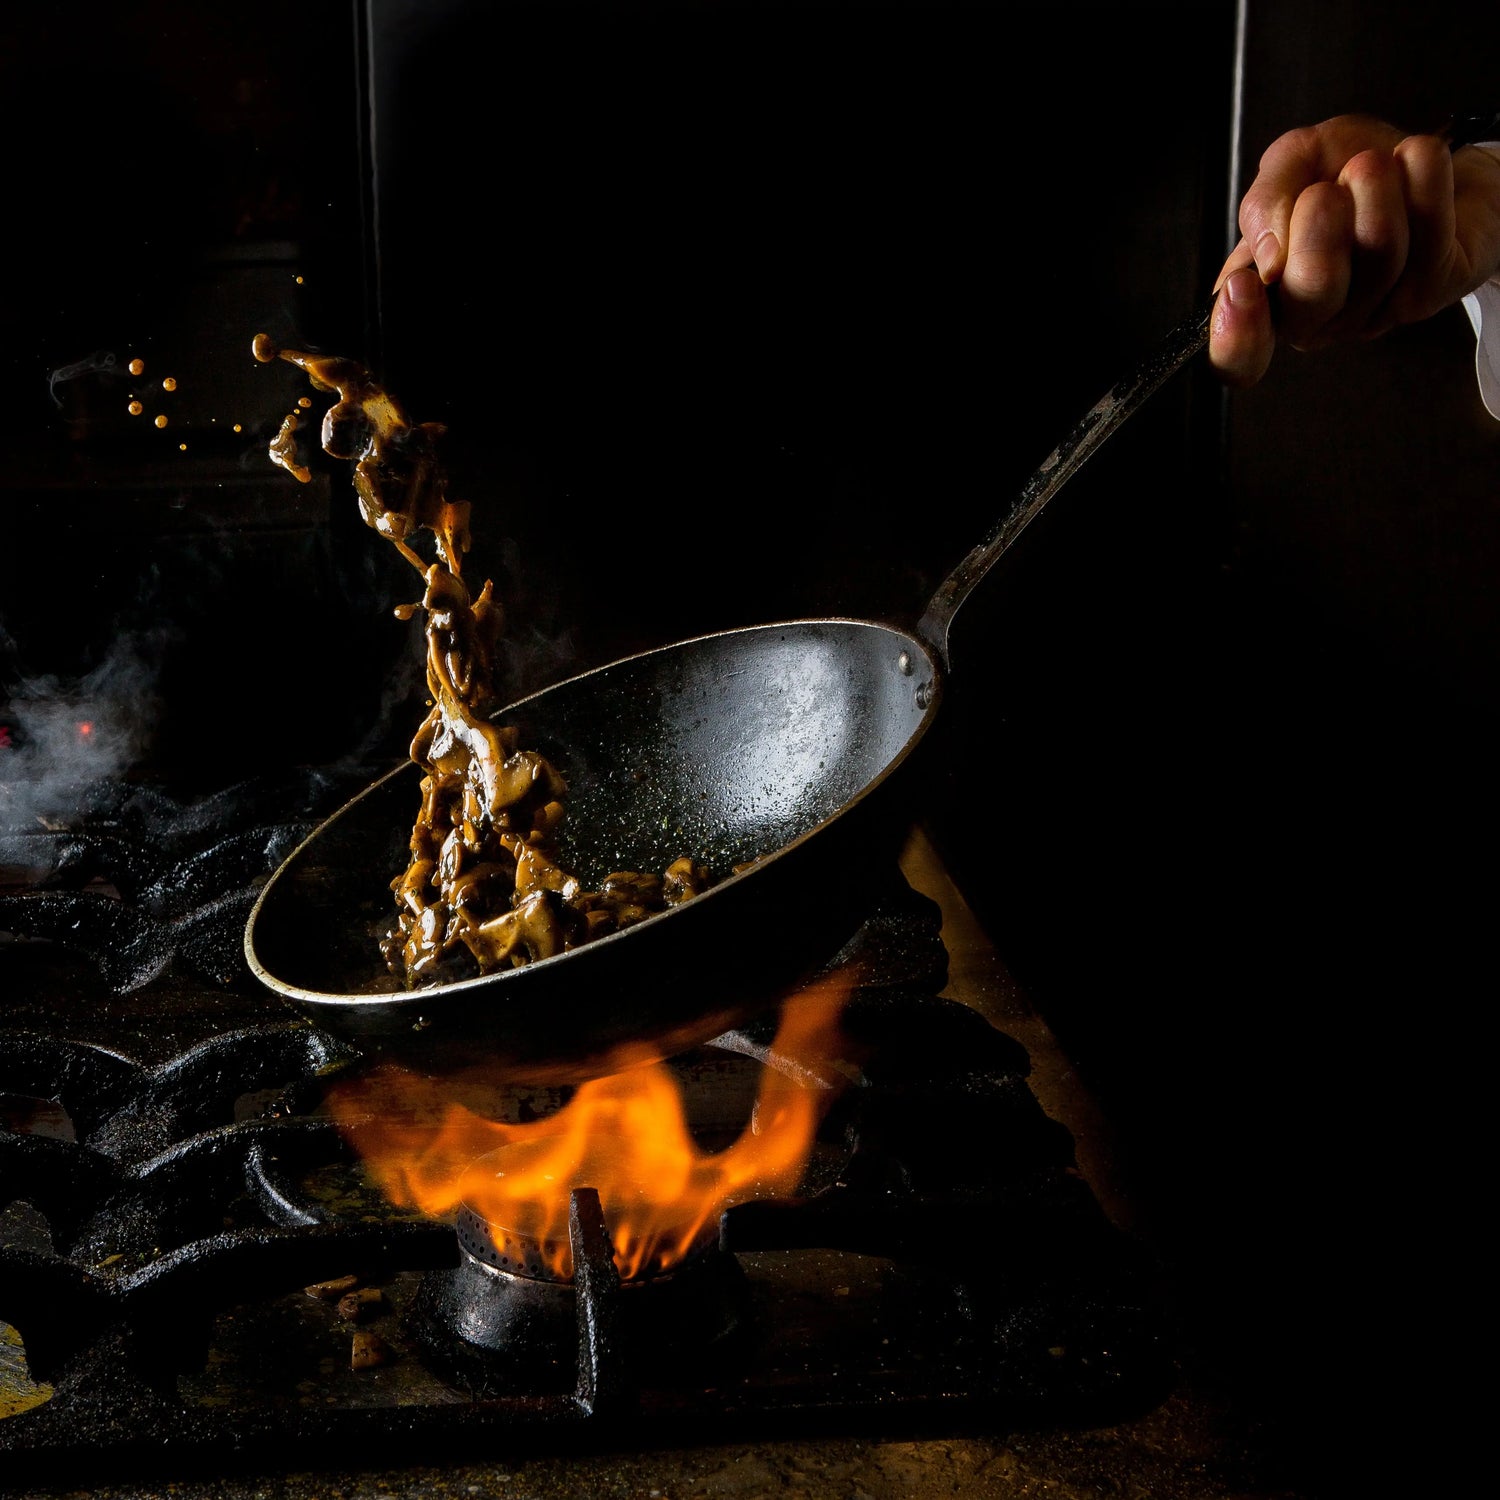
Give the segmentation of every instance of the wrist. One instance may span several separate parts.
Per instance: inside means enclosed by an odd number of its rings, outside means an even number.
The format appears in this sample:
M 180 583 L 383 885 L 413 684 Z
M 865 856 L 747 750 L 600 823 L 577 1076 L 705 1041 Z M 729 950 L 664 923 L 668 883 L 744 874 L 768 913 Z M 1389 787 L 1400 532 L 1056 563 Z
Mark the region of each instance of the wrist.
M 1472 149 L 1483 153 L 1496 163 L 1500 169 L 1500 139 L 1486 139 L 1468 143 Z M 1500 264 L 1496 268 L 1482 285 L 1500 285 Z M 1496 202 L 1500 203 L 1499 197 Z

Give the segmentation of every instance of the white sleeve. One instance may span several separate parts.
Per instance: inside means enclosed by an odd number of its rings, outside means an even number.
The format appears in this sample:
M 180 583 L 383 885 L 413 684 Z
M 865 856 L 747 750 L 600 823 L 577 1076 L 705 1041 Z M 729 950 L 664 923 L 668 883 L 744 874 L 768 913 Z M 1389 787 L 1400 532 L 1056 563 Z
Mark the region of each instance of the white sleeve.
M 1485 283 L 1464 298 L 1463 302 L 1477 337 L 1475 360 L 1480 391 L 1486 407 L 1493 417 L 1500 419 L 1500 277 Z
M 1483 401 L 1491 415 L 1500 420 L 1500 275 L 1489 280 L 1463 299 L 1463 304 L 1476 334 L 1476 372 Z M 1482 142 L 1479 147 L 1493 154 L 1500 155 L 1500 142 Z

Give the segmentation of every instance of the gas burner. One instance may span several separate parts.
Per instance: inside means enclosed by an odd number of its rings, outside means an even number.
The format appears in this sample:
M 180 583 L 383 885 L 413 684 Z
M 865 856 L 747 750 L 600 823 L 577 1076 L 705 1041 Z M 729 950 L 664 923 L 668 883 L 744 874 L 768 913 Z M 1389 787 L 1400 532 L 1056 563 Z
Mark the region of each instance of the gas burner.
M 476 1192 L 459 1205 L 454 1228 L 461 1247 L 468 1259 L 513 1279 L 568 1285 L 574 1280 L 571 1242 L 563 1235 L 519 1227 L 520 1215 L 514 1208 L 503 1220 L 489 1217 L 482 1207 L 482 1192 Z M 664 1239 L 673 1246 L 672 1264 L 691 1264 L 718 1238 L 715 1224 L 704 1225 L 689 1234 L 682 1224 L 668 1224 Z M 502 1147 L 476 1160 L 465 1174 L 465 1184 L 482 1189 L 487 1179 L 500 1178 L 516 1170 L 517 1147 Z M 560 1186 L 551 1200 L 533 1197 L 526 1206 L 531 1211 L 525 1216 L 551 1220 L 559 1229 L 566 1230 L 571 1186 Z M 663 1248 L 659 1245 L 645 1265 L 632 1271 L 627 1280 L 632 1285 L 665 1280 L 673 1274 L 666 1264 Z M 650 1184 L 638 1183 L 636 1189 L 644 1195 Z
M 832 1069 L 779 1051 L 773 1012 L 669 1062 L 697 1147 L 719 1153 L 756 1119 L 764 1079 L 825 1094 L 802 1178 L 765 1197 L 735 1196 L 683 1230 L 691 1255 L 645 1259 L 623 1277 L 607 1190 L 586 1173 L 560 1185 L 555 1223 L 541 1234 L 476 1199 L 439 1211 L 390 1203 L 329 1109 L 335 1087 L 375 1071 L 378 1061 L 278 1009 L 248 973 L 210 973 L 180 953 L 143 976 L 119 936 L 152 923 L 176 937 L 194 912 L 231 907 L 281 845 L 260 828 L 294 829 L 341 790 L 332 782 L 228 802 L 164 837 L 160 808 L 116 794 L 70 828 L 18 833 L 34 884 L 3 897 L 16 981 L 0 1000 L 0 1316 L 25 1358 L 0 1363 L 0 1454 L 44 1459 L 58 1476 L 151 1467 L 166 1454 L 358 1455 L 363 1462 L 490 1442 L 651 1443 L 768 1433 L 805 1420 L 824 1432 L 917 1429 L 931 1423 L 1100 1422 L 1151 1408 L 1176 1380 L 1154 1263 L 1109 1221 L 1074 1167 L 1072 1139 L 1031 1094 L 1026 1051 L 969 1007 L 941 996 L 948 975 L 937 908 L 898 877 L 830 969 L 859 974 L 838 1019 L 845 1050 Z M 501 1149 L 511 1128 L 556 1119 L 584 1085 L 468 1079 L 462 1100 L 478 1119 L 506 1129 L 461 1162 Z M 113 915 L 61 931 L 64 901 Z M 278 801 L 289 821 L 262 821 Z
M 412 1305 L 410 1325 L 432 1362 L 459 1385 L 478 1393 L 532 1389 L 549 1379 L 571 1386 L 581 1319 L 592 1316 L 582 1282 L 605 1283 L 613 1300 L 616 1340 L 627 1367 L 660 1383 L 702 1380 L 706 1369 L 718 1371 L 745 1327 L 748 1282 L 738 1260 L 721 1248 L 716 1231 L 673 1271 L 621 1281 L 613 1268 L 613 1249 L 604 1230 L 600 1256 L 586 1274 L 563 1281 L 552 1275 L 528 1275 L 496 1265 L 478 1217 L 465 1212 L 458 1223 L 459 1266 L 423 1276 Z M 583 1265 L 570 1243 L 569 1262 Z M 593 1195 L 583 1190 L 592 1212 Z

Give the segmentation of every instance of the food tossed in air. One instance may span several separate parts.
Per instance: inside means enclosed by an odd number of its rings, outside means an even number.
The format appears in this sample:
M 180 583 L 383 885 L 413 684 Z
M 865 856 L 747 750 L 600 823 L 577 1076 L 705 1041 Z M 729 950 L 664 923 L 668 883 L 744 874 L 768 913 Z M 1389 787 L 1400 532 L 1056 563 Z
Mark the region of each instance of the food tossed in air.
M 677 858 L 662 875 L 614 872 L 591 891 L 559 863 L 554 837 L 565 816 L 566 779 L 543 755 L 518 743 L 519 731 L 490 721 L 502 705 L 496 687 L 496 651 L 505 617 L 490 580 L 473 596 L 461 576 L 462 559 L 470 547 L 470 505 L 448 499 L 446 474 L 436 452 L 441 424 L 412 424 L 396 401 L 354 360 L 280 348 L 263 333 L 252 342 L 255 359 L 265 362 L 280 358 L 304 370 L 314 388 L 339 397 L 322 418 L 322 447 L 332 458 L 354 460 L 353 479 L 362 518 L 406 559 L 425 581 L 422 600 L 395 610 L 405 620 L 424 610 L 429 711 L 411 742 L 410 757 L 424 772 L 407 868 L 391 882 L 398 914 L 380 944 L 389 969 L 415 987 L 544 959 L 636 922 L 696 895 L 712 883 L 709 868 L 689 856 Z M 295 451 L 299 415 L 292 413 L 270 445 L 270 458 L 304 483 L 312 476 Z M 432 561 L 417 549 L 422 532 L 431 533 Z

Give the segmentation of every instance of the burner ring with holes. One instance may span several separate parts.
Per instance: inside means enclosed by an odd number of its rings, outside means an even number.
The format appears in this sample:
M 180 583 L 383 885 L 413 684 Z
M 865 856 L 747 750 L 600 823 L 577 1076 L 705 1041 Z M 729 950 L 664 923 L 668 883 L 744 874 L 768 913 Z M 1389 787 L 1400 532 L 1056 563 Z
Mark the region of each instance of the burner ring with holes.
M 432 1363 L 460 1383 L 480 1392 L 544 1388 L 550 1373 L 560 1391 L 572 1386 L 579 1335 L 579 1292 L 572 1281 L 521 1271 L 495 1262 L 503 1257 L 489 1245 L 488 1225 L 471 1208 L 460 1212 L 458 1267 L 424 1274 L 406 1321 Z M 720 1247 L 716 1224 L 713 1233 L 702 1237 L 691 1255 L 668 1272 L 620 1282 L 617 1295 L 618 1332 L 631 1362 L 663 1379 L 702 1380 L 706 1363 L 716 1368 L 745 1349 L 749 1327 L 748 1283 L 737 1257 Z

